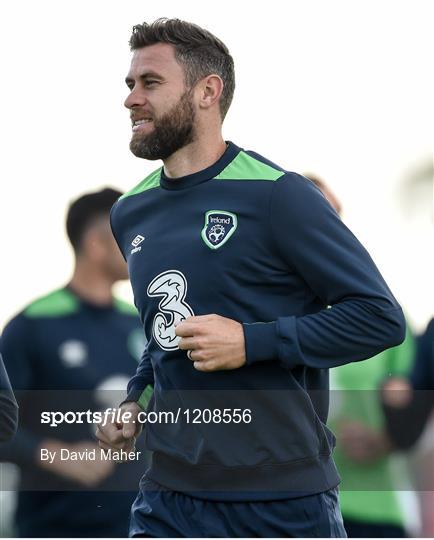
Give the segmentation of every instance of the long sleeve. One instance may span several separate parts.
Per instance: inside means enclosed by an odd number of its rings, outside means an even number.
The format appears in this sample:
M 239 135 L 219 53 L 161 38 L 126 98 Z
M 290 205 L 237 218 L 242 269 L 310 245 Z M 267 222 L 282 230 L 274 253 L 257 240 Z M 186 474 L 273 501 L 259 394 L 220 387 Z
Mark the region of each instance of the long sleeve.
M 136 373 L 130 380 L 127 387 L 127 397 L 125 401 L 136 401 L 144 408 L 149 399 L 149 394 L 152 393 L 152 388 L 154 384 L 154 373 L 149 353 L 146 346 L 143 352 L 140 363 L 137 368 Z
M 139 364 L 137 368 L 136 373 L 130 380 L 127 387 L 127 396 L 124 402 L 134 401 L 139 403 L 142 408 L 146 408 L 148 402 L 153 391 L 154 379 L 154 373 L 149 353 L 147 347 L 145 347 Z M 110 216 L 110 222 L 113 235 L 125 260 L 127 260 L 126 255 L 122 247 L 122 243 L 119 241 L 117 232 L 113 220 L 113 212 L 115 206 L 112 209 Z
M 18 406 L 10 384 L 8 376 L 3 363 L 2 358 L 0 354 L 0 442 L 5 442 L 11 439 L 16 432 L 18 421 Z
M 288 369 L 301 365 L 317 368 L 329 368 L 372 357 L 386 348 L 400 344 L 405 336 L 405 323 L 402 311 L 368 253 L 340 219 L 320 192 L 310 181 L 296 174 L 288 174 L 275 182 L 269 209 L 271 236 L 278 252 L 291 271 L 299 275 L 305 284 L 304 294 L 318 298 L 324 308 L 314 313 L 298 316 L 291 314 L 268 323 L 244 324 L 247 356 L 247 363 L 277 359 Z

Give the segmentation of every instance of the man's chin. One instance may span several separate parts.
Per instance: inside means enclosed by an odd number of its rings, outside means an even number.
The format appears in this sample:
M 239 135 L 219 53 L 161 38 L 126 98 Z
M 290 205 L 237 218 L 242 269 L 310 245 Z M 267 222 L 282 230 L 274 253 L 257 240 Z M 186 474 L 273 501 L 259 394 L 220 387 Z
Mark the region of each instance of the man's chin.
M 161 159 L 157 156 L 155 156 L 147 145 L 143 144 L 143 141 L 138 141 L 133 138 L 131 141 L 129 146 L 130 150 L 136 157 L 149 160 L 156 160 Z

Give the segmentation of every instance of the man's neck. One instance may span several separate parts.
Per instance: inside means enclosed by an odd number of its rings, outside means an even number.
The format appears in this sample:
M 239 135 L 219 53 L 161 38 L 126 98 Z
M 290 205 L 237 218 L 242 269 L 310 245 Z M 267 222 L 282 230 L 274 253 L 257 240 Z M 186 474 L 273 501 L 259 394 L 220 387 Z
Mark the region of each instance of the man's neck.
M 185 147 L 172 154 L 168 159 L 164 160 L 164 170 L 166 177 L 174 179 L 196 173 L 212 165 L 222 156 L 226 149 L 226 144 L 221 135 L 212 139 L 205 137 L 200 137 Z
M 90 303 L 101 306 L 109 306 L 112 302 L 112 293 L 113 281 L 101 273 L 98 269 L 92 268 L 91 265 L 84 261 L 76 262 L 72 277 L 68 285 L 77 295 Z

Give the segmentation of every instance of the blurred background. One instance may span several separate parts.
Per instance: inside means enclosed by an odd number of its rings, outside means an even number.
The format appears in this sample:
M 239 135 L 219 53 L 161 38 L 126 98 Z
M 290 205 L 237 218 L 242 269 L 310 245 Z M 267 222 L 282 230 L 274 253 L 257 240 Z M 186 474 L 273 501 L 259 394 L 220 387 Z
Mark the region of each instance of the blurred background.
M 432 152 L 433 92 L 432 3 L 428 0 L 352 0 L 310 0 L 228 1 L 205 5 L 197 0 L 147 2 L 132 0 L 127 2 L 30 0 L 13 0 L 0 3 L 0 47 L 3 52 L 1 78 L 2 99 L 0 103 L 2 157 L 0 163 L 3 192 L 0 210 L 3 254 L 0 314 L 1 327 L 31 300 L 67 282 L 73 263 L 72 249 L 68 251 L 64 223 L 67 204 L 82 193 L 108 185 L 127 191 L 157 166 L 133 157 L 129 152 L 130 120 L 123 103 L 128 93 L 124 81 L 130 62 L 128 41 L 133 24 L 163 16 L 183 18 L 208 28 L 227 44 L 235 61 L 237 84 L 234 101 L 225 122 L 224 136 L 242 147 L 256 151 L 291 171 L 310 171 L 325 179 L 343 204 L 342 217 L 371 254 L 404 309 L 413 333 L 421 333 L 432 316 L 434 303 L 432 233 Z M 417 496 L 405 492 L 401 498 L 411 533 L 422 534 L 426 529 Z M 0 518 L 4 534 L 11 534 L 7 524 L 13 501 L 10 490 L 0 498 Z M 419 444 L 426 464 L 433 465 L 426 448 L 432 448 L 432 436 L 426 435 Z M 119 296 L 132 300 L 128 281 L 118 285 Z

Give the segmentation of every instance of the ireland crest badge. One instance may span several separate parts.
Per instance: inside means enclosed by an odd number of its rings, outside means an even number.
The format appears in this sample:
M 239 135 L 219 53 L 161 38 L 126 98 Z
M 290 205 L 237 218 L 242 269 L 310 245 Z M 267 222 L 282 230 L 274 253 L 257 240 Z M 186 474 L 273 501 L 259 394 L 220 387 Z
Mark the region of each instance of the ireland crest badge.
M 223 246 L 230 238 L 234 233 L 237 227 L 237 218 L 236 214 L 227 211 L 219 210 L 211 210 L 205 213 L 205 223 L 201 232 L 201 236 L 205 244 L 210 248 L 214 250 Z

